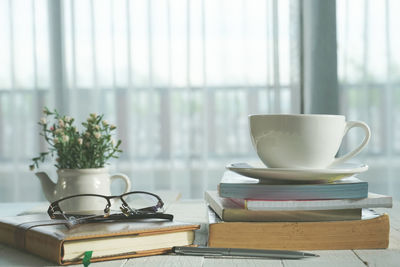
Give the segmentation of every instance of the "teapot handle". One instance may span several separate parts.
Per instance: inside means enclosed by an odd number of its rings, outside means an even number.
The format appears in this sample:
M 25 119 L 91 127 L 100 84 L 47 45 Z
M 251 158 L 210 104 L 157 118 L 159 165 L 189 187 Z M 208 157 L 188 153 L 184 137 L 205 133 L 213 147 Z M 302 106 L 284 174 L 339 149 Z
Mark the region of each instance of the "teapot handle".
M 116 179 L 122 179 L 125 183 L 125 189 L 123 193 L 125 193 L 129 192 L 131 188 L 131 184 L 130 180 L 127 175 L 120 173 L 119 173 L 112 175 L 110 178 L 111 182 Z

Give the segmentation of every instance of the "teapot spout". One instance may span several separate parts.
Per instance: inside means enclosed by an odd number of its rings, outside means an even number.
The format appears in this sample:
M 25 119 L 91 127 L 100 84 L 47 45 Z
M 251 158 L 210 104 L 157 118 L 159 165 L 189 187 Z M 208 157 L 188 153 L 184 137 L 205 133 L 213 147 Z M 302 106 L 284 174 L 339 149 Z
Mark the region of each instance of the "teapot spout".
M 49 202 L 52 202 L 56 200 L 56 185 L 49 177 L 45 172 L 38 172 L 34 174 L 39 178 L 42 186 L 42 189 L 46 198 Z

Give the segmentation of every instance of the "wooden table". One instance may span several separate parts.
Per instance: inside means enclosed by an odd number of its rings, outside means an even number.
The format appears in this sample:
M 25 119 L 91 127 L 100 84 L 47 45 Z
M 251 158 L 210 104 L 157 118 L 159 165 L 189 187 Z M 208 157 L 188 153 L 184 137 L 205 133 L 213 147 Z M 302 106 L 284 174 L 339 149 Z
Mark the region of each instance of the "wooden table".
M 220 267 L 227 266 L 278 266 L 282 267 L 295 266 L 322 266 L 326 267 L 331 266 L 339 267 L 358 266 L 400 266 L 400 203 L 395 201 L 392 209 L 376 210 L 380 212 L 387 212 L 390 216 L 391 229 L 390 232 L 390 244 L 388 249 L 382 250 L 352 250 L 330 251 L 314 251 L 314 253 L 319 254 L 320 258 L 307 258 L 299 260 L 248 259 L 222 259 L 186 256 L 164 255 L 94 263 L 89 266 L 185 266 L 191 267 L 200 266 L 216 266 Z M 207 210 L 203 200 L 189 200 L 175 203 L 168 208 L 168 212 L 175 214 L 175 220 L 207 224 Z M 54 266 L 54 263 L 42 259 L 36 256 L 0 244 L 0 266 Z M 15 215 L 38 206 L 42 207 L 47 204 L 41 203 L 0 203 L 0 217 Z M 207 239 L 207 232 L 204 226 L 196 234 L 196 244 L 204 244 Z

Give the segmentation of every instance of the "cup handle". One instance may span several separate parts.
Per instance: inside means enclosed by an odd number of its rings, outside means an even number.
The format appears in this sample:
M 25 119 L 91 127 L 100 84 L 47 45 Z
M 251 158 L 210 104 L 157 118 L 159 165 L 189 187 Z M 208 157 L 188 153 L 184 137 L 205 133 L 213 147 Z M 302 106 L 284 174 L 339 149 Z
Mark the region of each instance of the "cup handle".
M 123 193 L 125 193 L 129 192 L 131 188 L 131 184 L 130 180 L 127 175 L 120 173 L 119 173 L 112 175 L 110 178 L 111 182 L 116 179 L 122 179 L 125 183 L 125 189 Z
M 359 153 L 367 144 L 369 142 L 371 133 L 370 130 L 369 126 L 365 123 L 360 121 L 348 121 L 350 122 L 346 122 L 346 126 L 345 129 L 343 137 L 344 136 L 345 136 L 351 128 L 358 127 L 362 128 L 365 132 L 365 136 L 364 139 L 360 145 L 352 151 L 340 157 L 336 158 L 335 159 L 331 165 L 332 166 L 343 162 L 353 157 Z

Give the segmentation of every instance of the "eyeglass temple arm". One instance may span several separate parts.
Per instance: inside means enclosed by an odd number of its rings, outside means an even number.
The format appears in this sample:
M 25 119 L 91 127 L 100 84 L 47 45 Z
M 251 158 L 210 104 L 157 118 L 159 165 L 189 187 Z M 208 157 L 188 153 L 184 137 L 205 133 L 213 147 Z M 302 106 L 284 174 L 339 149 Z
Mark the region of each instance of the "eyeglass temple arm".
M 61 213 L 59 214 L 64 214 L 64 213 L 61 209 L 58 204 L 58 202 L 55 202 L 51 203 L 47 211 L 47 212 L 50 217 L 50 218 L 54 219 L 55 217 L 55 215 L 54 215 L 57 211 Z
M 136 219 L 150 219 L 154 218 L 161 219 L 166 219 L 172 221 L 174 216 L 172 214 L 160 213 L 139 213 L 135 214 L 131 214 L 127 216 L 124 214 L 113 214 L 108 217 L 104 218 L 95 218 L 96 220 L 100 220 L 100 221 L 104 220 L 108 220 L 129 219 L 127 220 L 131 219 L 135 220 Z

